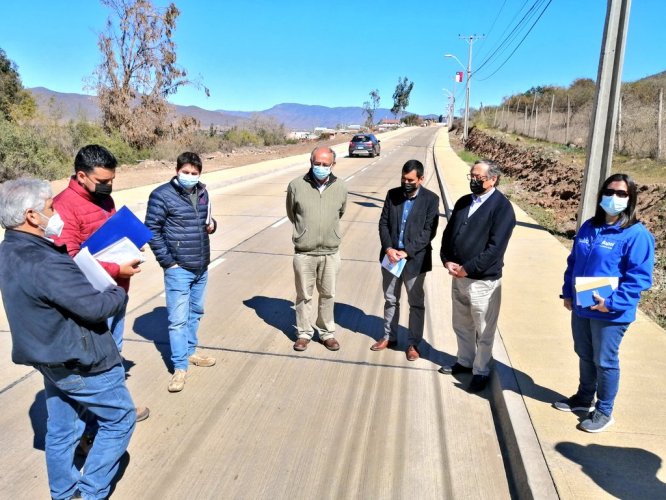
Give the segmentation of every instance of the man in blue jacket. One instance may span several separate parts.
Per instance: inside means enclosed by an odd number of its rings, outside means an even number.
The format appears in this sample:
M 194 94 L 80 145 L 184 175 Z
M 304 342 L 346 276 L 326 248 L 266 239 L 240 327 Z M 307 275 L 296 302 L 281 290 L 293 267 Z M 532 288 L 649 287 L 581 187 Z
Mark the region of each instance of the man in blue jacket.
M 198 344 L 198 327 L 204 311 L 204 302 L 210 259 L 210 246 L 209 235 L 216 230 L 216 223 L 211 214 L 211 205 L 208 192 L 199 179 L 203 166 L 200 158 L 196 153 L 186 152 L 177 157 L 176 174 L 171 181 L 156 188 L 149 197 L 145 225 L 154 233 L 149 245 L 164 272 L 166 303 L 168 315 L 171 355 L 174 371 L 168 387 L 169 392 L 178 392 L 183 390 L 189 364 L 204 367 L 212 367 L 217 359 L 196 351 Z
M 33 366 L 43 374 L 48 417 L 45 450 L 51 498 L 68 499 L 78 495 L 88 498 L 106 498 L 135 426 L 136 416 L 134 404 L 125 384 L 125 374 L 118 349 L 105 321 L 124 308 L 126 293 L 121 287 L 113 286 L 100 293 L 92 286 L 68 254 L 65 246 L 56 246 L 51 239 L 59 236 L 63 226 L 62 220 L 54 210 L 49 182 L 26 178 L 5 182 L 0 188 L 0 223 L 6 232 L 0 247 L 0 289 L 12 336 L 12 359 L 15 363 Z M 81 473 L 73 465 L 74 452 L 86 424 L 80 419 L 81 408 L 94 415 L 99 423 L 97 435 Z
M 496 189 L 500 178 L 499 166 L 488 160 L 481 160 L 474 164 L 468 177 L 472 194 L 465 195 L 457 201 L 443 234 L 440 257 L 445 267 L 453 278 L 452 285 L 452 322 L 458 345 L 457 360 L 454 365 L 441 367 L 440 372 L 446 374 L 474 373 L 468 391 L 478 392 L 484 389 L 489 381 L 490 365 L 501 300 L 501 280 L 504 255 L 516 221 L 514 210 L 506 197 Z

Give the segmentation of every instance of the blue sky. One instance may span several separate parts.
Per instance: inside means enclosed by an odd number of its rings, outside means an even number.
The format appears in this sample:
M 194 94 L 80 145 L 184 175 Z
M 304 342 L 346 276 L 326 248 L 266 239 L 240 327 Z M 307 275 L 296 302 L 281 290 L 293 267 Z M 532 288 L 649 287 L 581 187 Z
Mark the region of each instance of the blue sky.
M 183 89 L 170 99 L 174 103 L 212 109 L 259 111 L 284 102 L 337 106 L 361 106 L 371 89 L 379 89 L 382 107 L 390 107 L 398 77 L 406 76 L 415 83 L 408 111 L 422 114 L 443 112 L 448 100 L 442 88 L 453 89 L 454 73 L 462 69 L 454 60 L 443 58 L 446 53 L 454 54 L 466 65 L 468 44 L 457 35 L 486 34 L 486 38 L 474 44 L 472 71 L 494 51 L 514 25 L 535 2 L 543 8 L 549 0 L 423 0 L 416 2 L 388 0 L 331 2 L 292 0 L 175 0 L 180 12 L 175 36 L 179 63 L 193 76 L 199 76 L 211 91 L 210 98 L 194 88 Z M 84 82 L 99 62 L 97 35 L 104 27 L 109 11 L 95 0 L 34 0 L 30 2 L 3 2 L 0 18 L 0 46 L 17 65 L 25 87 L 42 86 L 60 92 L 84 93 Z M 516 45 L 525 30 L 496 61 L 479 70 L 471 79 L 471 106 L 498 104 L 503 97 L 540 85 L 567 85 L 578 77 L 596 78 L 607 2 L 602 0 L 552 0 L 545 13 L 509 61 L 494 76 L 490 76 Z M 633 0 L 622 81 L 631 81 L 666 70 L 666 32 L 662 25 L 666 15 L 666 0 Z M 462 103 L 465 84 L 456 84 L 457 103 Z M 155 5 L 164 6 L 169 2 L 156 0 Z

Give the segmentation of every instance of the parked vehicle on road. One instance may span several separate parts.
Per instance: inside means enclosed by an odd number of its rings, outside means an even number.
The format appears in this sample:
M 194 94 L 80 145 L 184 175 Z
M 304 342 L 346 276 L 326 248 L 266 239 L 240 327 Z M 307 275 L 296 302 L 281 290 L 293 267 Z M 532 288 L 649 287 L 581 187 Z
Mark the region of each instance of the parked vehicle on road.
M 352 138 L 349 144 L 349 157 L 353 157 L 355 155 L 369 155 L 370 157 L 379 156 L 381 152 L 380 140 L 376 138 L 373 134 L 355 134 Z

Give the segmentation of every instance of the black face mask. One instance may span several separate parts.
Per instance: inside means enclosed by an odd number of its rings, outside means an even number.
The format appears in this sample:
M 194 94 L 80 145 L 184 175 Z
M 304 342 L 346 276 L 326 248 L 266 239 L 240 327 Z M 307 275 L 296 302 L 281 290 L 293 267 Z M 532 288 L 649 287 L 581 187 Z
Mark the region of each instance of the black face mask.
M 470 190 L 473 194 L 478 195 L 484 192 L 485 190 L 484 185 L 483 187 L 484 182 L 479 180 L 474 179 L 470 179 Z
M 105 198 L 111 195 L 112 191 L 112 186 L 111 184 L 107 184 L 97 183 L 95 186 L 94 195 L 99 198 Z
M 402 182 L 401 185 L 404 192 L 408 195 L 414 192 L 417 188 L 417 187 L 416 183 L 410 183 Z

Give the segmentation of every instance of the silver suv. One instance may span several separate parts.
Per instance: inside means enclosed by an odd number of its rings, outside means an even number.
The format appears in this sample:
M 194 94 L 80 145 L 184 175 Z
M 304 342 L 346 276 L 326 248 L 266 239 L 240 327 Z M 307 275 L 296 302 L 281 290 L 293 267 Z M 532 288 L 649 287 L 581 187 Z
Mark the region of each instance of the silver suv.
M 380 140 L 376 138 L 373 134 L 355 134 L 352 138 L 349 144 L 349 157 L 360 154 L 365 155 L 369 155 L 370 157 L 379 156 L 381 151 Z

